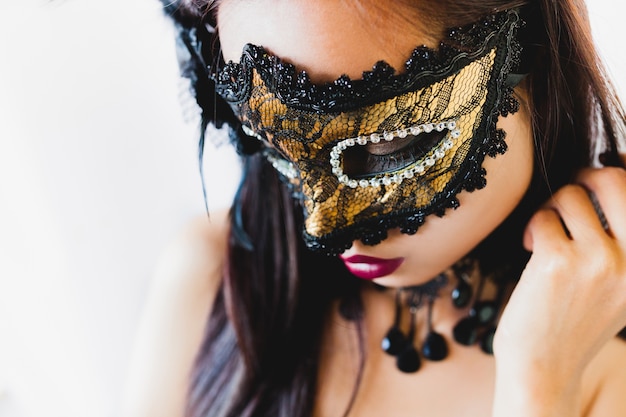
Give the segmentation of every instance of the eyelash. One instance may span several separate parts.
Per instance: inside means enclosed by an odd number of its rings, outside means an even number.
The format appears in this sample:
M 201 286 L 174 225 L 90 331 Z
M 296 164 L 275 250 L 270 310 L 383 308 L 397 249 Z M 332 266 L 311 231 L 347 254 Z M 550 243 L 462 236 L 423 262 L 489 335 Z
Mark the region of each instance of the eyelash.
M 397 149 L 385 154 L 377 154 L 369 152 L 363 147 L 355 147 L 348 150 L 344 151 L 344 172 L 348 175 L 355 178 L 360 178 L 399 170 L 415 162 L 424 156 L 440 143 L 445 136 L 446 132 L 432 132 L 427 134 L 423 133 L 419 137 L 411 136 L 409 141 L 405 144 Z

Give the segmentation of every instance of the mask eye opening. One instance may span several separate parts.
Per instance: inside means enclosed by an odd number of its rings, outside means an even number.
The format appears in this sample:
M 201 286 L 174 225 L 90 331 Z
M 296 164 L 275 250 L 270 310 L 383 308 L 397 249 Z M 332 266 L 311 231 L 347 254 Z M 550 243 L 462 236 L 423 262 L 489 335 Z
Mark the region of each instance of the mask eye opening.
M 337 143 L 330 152 L 330 163 L 333 174 L 338 178 L 339 182 L 352 188 L 361 187 L 374 187 L 396 183 L 401 183 L 404 179 L 423 174 L 448 152 L 454 147 L 454 142 L 461 134 L 455 119 L 440 122 L 422 124 L 390 132 L 376 133 L 366 136 L 360 136 L 343 140 Z M 413 154 L 413 160 L 406 162 L 387 171 L 377 172 L 354 173 L 354 165 L 352 161 L 346 161 L 346 153 L 350 160 L 354 155 L 363 156 L 364 146 L 395 141 L 399 142 L 398 151 L 406 150 L 408 157 L 416 150 L 410 147 L 411 143 L 421 144 L 422 149 L 419 156 Z M 395 152 L 377 156 L 390 161 Z M 425 142 L 420 139 L 428 137 Z M 371 153 L 365 157 L 371 157 Z M 416 138 L 412 142 L 411 138 Z

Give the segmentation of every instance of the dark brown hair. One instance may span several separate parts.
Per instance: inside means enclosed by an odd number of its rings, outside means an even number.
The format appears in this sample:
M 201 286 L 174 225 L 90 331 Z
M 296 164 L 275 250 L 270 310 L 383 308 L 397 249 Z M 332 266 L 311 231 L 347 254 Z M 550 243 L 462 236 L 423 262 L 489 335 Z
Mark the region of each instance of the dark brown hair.
M 207 323 L 206 333 L 193 370 L 187 413 L 189 417 L 246 416 L 300 417 L 310 416 L 314 407 L 321 340 L 332 302 L 339 298 L 354 308 L 355 327 L 360 329 L 358 287 L 346 274 L 337 259 L 313 253 L 306 249 L 300 236 L 303 221 L 301 211 L 272 167 L 258 153 L 248 152 L 242 144 L 244 175 L 231 212 L 232 226 L 228 260 L 221 288 Z M 525 59 L 530 71 L 525 84 L 530 100 L 536 155 L 534 179 L 523 201 L 505 222 L 474 250 L 486 270 L 508 267 L 509 279 L 516 280 L 527 258 L 521 246 L 521 232 L 529 217 L 551 192 L 571 180 L 577 171 L 598 161 L 605 165 L 620 165 L 617 143 L 622 143 L 625 126 L 624 112 L 606 76 L 593 43 L 583 0 L 465 0 L 429 2 L 414 0 L 397 0 L 397 4 L 418 9 L 449 27 L 471 24 L 494 12 L 521 6 L 525 24 L 522 41 L 527 52 Z M 206 73 L 206 57 L 198 56 L 194 65 L 184 67 L 183 75 L 191 77 L 203 115 L 203 130 L 208 123 L 236 125 L 236 121 L 224 103 L 221 107 Z M 181 0 L 166 3 L 166 11 L 173 19 L 182 35 L 207 24 L 216 28 L 215 13 L 219 0 Z M 219 50 L 214 43 L 209 50 Z

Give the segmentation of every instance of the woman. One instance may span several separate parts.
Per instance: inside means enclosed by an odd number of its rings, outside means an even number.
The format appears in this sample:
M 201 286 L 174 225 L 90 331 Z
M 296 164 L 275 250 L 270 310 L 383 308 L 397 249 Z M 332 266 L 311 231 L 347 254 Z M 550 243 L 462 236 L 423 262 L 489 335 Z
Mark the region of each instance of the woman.
M 248 416 L 411 416 L 616 416 L 625 414 L 626 344 L 614 337 L 626 323 L 626 175 L 617 148 L 623 144 L 624 114 L 604 75 L 592 44 L 582 1 L 484 1 L 428 2 L 222 0 L 167 3 L 180 35 L 184 75 L 192 79 L 205 126 L 228 124 L 243 161 L 244 176 L 232 211 L 192 225 L 161 263 L 131 379 L 129 415 Z M 599 161 L 605 168 L 590 169 Z

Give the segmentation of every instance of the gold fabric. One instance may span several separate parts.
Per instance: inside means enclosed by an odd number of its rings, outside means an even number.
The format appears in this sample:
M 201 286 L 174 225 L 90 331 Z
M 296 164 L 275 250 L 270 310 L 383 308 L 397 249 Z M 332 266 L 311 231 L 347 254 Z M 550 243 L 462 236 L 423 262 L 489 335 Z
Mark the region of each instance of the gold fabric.
M 476 133 L 486 135 L 488 128 L 484 126 L 485 112 L 494 112 L 493 103 L 486 107 L 490 85 L 494 82 L 494 66 L 498 50 L 494 47 L 484 55 L 447 77 L 424 88 L 404 93 L 381 102 L 351 111 L 332 113 L 325 113 L 298 110 L 283 103 L 264 82 L 257 70 L 252 68 L 252 86 L 249 99 L 239 105 L 239 114 L 243 123 L 265 141 L 278 155 L 294 165 L 299 175 L 291 180 L 302 194 L 306 220 L 306 233 L 316 239 L 363 221 L 394 212 L 414 213 L 428 206 L 438 194 L 444 193 L 473 149 Z M 453 140 L 453 146 L 422 174 L 392 184 L 375 187 L 350 187 L 340 182 L 332 170 L 330 152 L 337 143 L 348 138 L 395 131 L 413 126 L 454 120 L 461 135 Z M 403 139 L 403 149 L 426 140 L 427 136 L 421 134 Z M 371 179 L 391 172 L 362 172 L 359 178 Z M 420 161 L 410 160 L 396 167 L 396 171 L 406 170 Z M 427 144 L 426 157 L 433 153 L 440 140 Z M 393 153 L 403 151 L 399 149 L 384 157 L 394 157 Z

